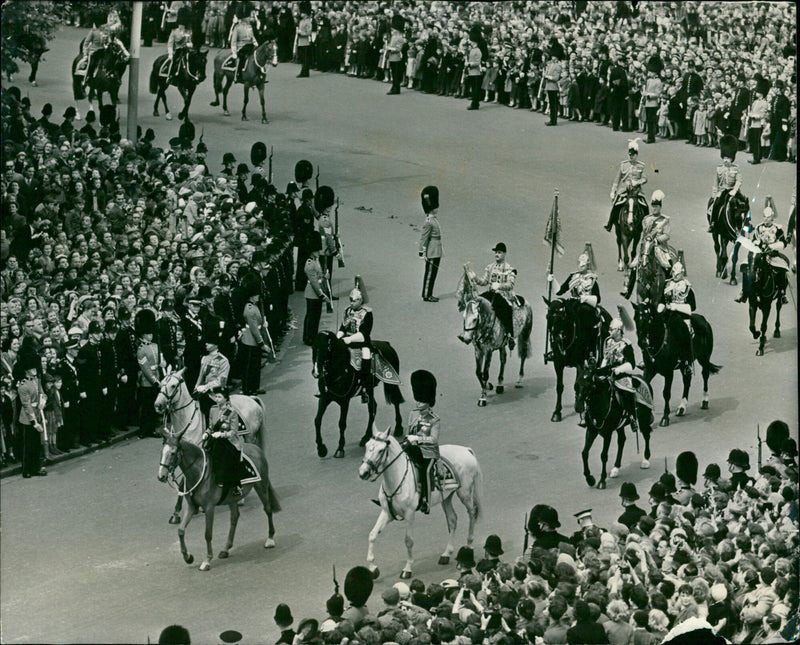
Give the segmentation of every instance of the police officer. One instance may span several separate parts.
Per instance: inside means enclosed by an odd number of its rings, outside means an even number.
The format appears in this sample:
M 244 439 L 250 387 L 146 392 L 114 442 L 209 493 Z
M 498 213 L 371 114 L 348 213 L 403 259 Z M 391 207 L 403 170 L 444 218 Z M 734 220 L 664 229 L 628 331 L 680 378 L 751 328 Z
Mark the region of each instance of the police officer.
M 716 167 L 715 182 L 711 197 L 711 204 L 707 210 L 708 224 L 709 222 L 708 232 L 712 232 L 721 213 L 726 212 L 729 202 L 735 200 L 731 207 L 732 212 L 739 212 L 746 213 L 748 206 L 747 198 L 743 196 L 740 190 L 742 181 L 738 166 L 734 162 L 738 147 L 738 139 L 732 135 L 725 135 L 720 138 L 720 155 L 723 162 Z
M 600 366 L 599 374 L 607 374 L 611 376 L 621 402 L 630 420 L 631 428 L 634 432 L 638 432 L 638 423 L 635 390 L 630 376 L 636 363 L 633 347 L 630 341 L 623 336 L 623 323 L 619 318 L 615 318 L 610 322 L 609 336 L 605 341 L 603 347 L 603 356 Z
M 62 380 L 61 398 L 62 404 L 64 425 L 58 435 L 58 450 L 68 451 L 76 447 L 76 436 L 80 423 L 77 366 L 76 368 L 76 360 L 80 346 L 80 341 L 76 339 L 69 339 L 65 345 L 65 358 L 60 362 L 59 374 Z
M 81 402 L 81 408 L 80 441 L 83 445 L 88 446 L 99 441 L 101 433 L 101 427 L 109 421 L 103 418 L 104 400 L 108 393 L 108 388 L 103 379 L 100 343 L 102 339 L 103 329 L 100 322 L 96 320 L 91 320 L 88 327 L 88 342 L 80 348 L 76 359 L 79 385 L 79 395 Z
M 608 220 L 604 227 L 606 231 L 611 231 L 614 221 L 620 214 L 628 198 L 638 199 L 641 194 L 641 186 L 647 183 L 646 166 L 639 158 L 639 138 L 628 141 L 628 152 L 629 158 L 620 162 L 617 176 L 612 184 L 611 193 L 612 206 Z
M 138 341 L 137 354 L 138 371 L 137 392 L 139 408 L 139 434 L 140 438 L 157 436 L 158 419 L 154 406 L 158 394 L 158 390 L 161 377 L 162 363 L 160 350 L 154 340 L 156 329 L 155 313 L 150 309 L 143 309 L 136 313 L 134 324 L 135 332 Z
M 435 186 L 426 186 L 422 191 L 421 196 L 422 208 L 426 215 L 422 230 L 419 246 L 419 256 L 423 258 L 425 262 L 422 295 L 423 300 L 427 302 L 438 302 L 439 299 L 433 296 L 433 290 L 438 273 L 442 254 L 441 230 L 438 219 L 439 197 L 439 189 Z
M 42 434 L 45 430 L 43 413 L 44 401 L 44 396 L 41 384 L 38 377 L 38 366 L 35 354 L 24 354 L 20 360 L 26 362 L 21 366 L 24 376 L 17 386 L 17 391 L 19 402 L 19 413 L 18 424 L 20 428 L 22 448 L 22 474 L 25 479 L 35 475 L 44 477 L 47 473 L 42 464 Z
M 136 402 L 136 394 L 138 375 L 138 365 L 136 357 L 137 343 L 132 323 L 130 310 L 125 307 L 120 307 L 118 314 L 119 329 L 115 338 L 115 345 L 120 374 L 117 395 L 117 408 L 121 418 L 120 423 L 129 426 L 138 424 L 138 416 Z
M 354 287 L 349 294 L 350 305 L 345 309 L 343 320 L 337 334 L 337 338 L 341 338 L 350 349 L 351 355 L 356 352 L 360 361 L 360 376 L 362 383 L 362 390 L 361 399 L 362 403 L 369 403 L 372 391 L 371 374 L 371 357 L 370 336 L 373 325 L 373 310 L 363 304 L 363 295 L 360 289 Z
M 230 364 L 227 358 L 219 350 L 219 342 L 220 336 L 224 329 L 224 321 L 210 314 L 203 322 L 203 339 L 207 353 L 201 360 L 199 376 L 194 391 L 199 395 L 199 405 L 205 421 L 205 427 L 209 427 L 209 413 L 211 406 L 211 399 L 206 395 L 218 386 L 227 386 L 230 369 Z
M 568 298 L 573 298 L 579 301 L 584 311 L 590 311 L 595 318 L 597 326 L 602 324 L 603 309 L 598 306 L 601 299 L 597 274 L 592 269 L 591 258 L 588 253 L 582 253 L 578 258 L 577 264 L 578 270 L 570 274 L 557 290 L 556 295 L 561 296 L 568 293 Z M 552 274 L 548 274 L 548 283 L 556 280 Z
M 507 334 L 509 350 L 513 350 L 515 346 L 513 323 L 513 308 L 516 298 L 514 291 L 517 271 L 506 262 L 507 246 L 502 242 L 498 242 L 492 250 L 495 255 L 495 262 L 488 265 L 485 269 L 483 277 L 478 277 L 469 269 L 467 273 L 469 279 L 479 285 L 490 285 L 490 290 L 479 295 L 490 301 L 496 314 Z
M 410 413 L 405 438 L 410 445 L 407 451 L 412 460 L 417 464 L 421 489 L 419 509 L 425 514 L 429 513 L 431 484 L 431 473 L 439 456 L 440 417 L 434 413 L 432 409 L 436 401 L 436 389 L 437 383 L 434 375 L 426 370 L 416 370 L 411 375 L 411 385 L 416 406 Z
M 118 332 L 118 325 L 115 319 L 105 320 L 103 338 L 100 343 L 103 380 L 108 389 L 108 394 L 105 398 L 103 417 L 110 420 L 110 424 L 116 425 L 121 421 L 115 414 L 119 381 L 121 374 L 115 343 L 115 339 Z M 110 435 L 106 433 L 103 439 L 108 439 Z

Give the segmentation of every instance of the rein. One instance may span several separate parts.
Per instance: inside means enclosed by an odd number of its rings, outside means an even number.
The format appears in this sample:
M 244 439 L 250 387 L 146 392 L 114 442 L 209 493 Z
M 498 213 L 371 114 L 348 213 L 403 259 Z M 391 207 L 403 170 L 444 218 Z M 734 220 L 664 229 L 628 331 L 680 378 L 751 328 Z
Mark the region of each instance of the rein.
M 252 59 L 255 65 L 261 73 L 262 76 L 266 77 L 268 72 L 267 67 L 267 59 L 265 58 L 264 64 L 259 63 L 257 58 L 258 54 L 260 47 L 254 50 Z M 263 47 L 264 50 L 265 56 L 267 47 Z
M 560 341 L 563 336 L 562 334 L 555 335 L 551 328 L 551 341 L 554 349 L 558 346 L 559 354 L 566 355 L 568 351 L 574 344 L 577 339 L 577 317 L 572 315 L 572 330 L 571 341 L 565 346 L 562 345 Z
M 665 319 L 662 324 L 664 331 L 663 338 L 661 344 L 655 352 L 650 351 L 650 334 L 647 334 L 644 348 L 651 360 L 654 361 L 657 356 L 663 351 L 666 346 L 669 335 L 669 330 Z
M 355 370 L 348 370 L 349 362 L 345 364 L 345 368 L 342 374 L 335 378 L 331 379 L 331 383 L 336 383 L 348 377 L 348 372 L 350 373 L 349 382 L 344 390 L 340 394 L 326 381 L 326 376 L 331 376 L 331 372 L 327 367 L 328 363 L 332 360 L 333 349 L 329 346 L 327 355 L 324 360 L 320 362 L 320 378 L 326 385 L 327 390 L 336 398 L 346 398 L 353 388 L 354 383 L 355 385 L 356 374 Z
M 389 440 L 384 440 L 385 447 L 382 451 L 382 456 L 378 463 L 374 465 L 370 460 L 363 460 L 374 474 L 373 478 L 368 481 L 372 482 L 377 481 L 404 453 L 402 447 L 399 453 L 380 470 L 379 470 L 381 463 L 385 460 L 388 455 Z M 392 501 L 396 496 L 409 473 L 410 459 L 407 458 L 404 472 L 398 484 L 391 493 L 387 493 L 385 488 L 382 483 L 381 487 L 387 500 L 387 504 L 394 520 L 404 519 L 396 515 L 393 509 Z
M 203 480 L 207 469 L 207 462 L 206 451 L 200 447 L 200 449 L 203 460 L 203 465 L 200 474 L 195 483 L 189 490 L 181 491 L 179 487 L 179 482 L 174 473 L 183 452 L 178 444 L 173 464 L 166 464 L 160 462 L 160 466 L 166 468 L 170 476 L 171 480 L 175 485 L 174 488 L 179 496 L 184 497 L 190 495 L 200 484 Z M 187 465 L 187 469 L 180 468 L 184 473 L 184 487 L 186 483 L 186 473 L 197 461 L 196 459 Z
M 173 428 L 173 432 L 166 431 L 167 425 L 165 422 L 165 431 L 172 436 L 182 436 L 184 433 L 190 426 L 198 413 L 199 405 L 196 406 L 188 421 L 180 432 L 174 432 L 174 425 L 173 421 L 175 413 L 181 411 L 190 405 L 195 402 L 190 396 L 188 401 L 183 405 L 173 409 L 172 405 L 176 396 L 180 393 L 180 386 L 178 386 L 173 393 L 169 396 L 164 395 L 168 404 L 167 411 L 167 415 L 169 418 L 169 425 Z M 163 389 L 159 392 L 163 394 Z M 183 381 L 180 379 L 179 383 Z
M 587 405 L 587 414 L 591 419 L 593 424 L 598 430 L 602 429 L 605 425 L 607 421 L 611 411 L 612 407 L 612 403 L 614 395 L 614 386 L 609 377 L 608 381 L 609 385 L 609 399 L 606 413 L 602 420 L 600 424 L 597 423 L 597 417 L 593 416 L 589 410 Z

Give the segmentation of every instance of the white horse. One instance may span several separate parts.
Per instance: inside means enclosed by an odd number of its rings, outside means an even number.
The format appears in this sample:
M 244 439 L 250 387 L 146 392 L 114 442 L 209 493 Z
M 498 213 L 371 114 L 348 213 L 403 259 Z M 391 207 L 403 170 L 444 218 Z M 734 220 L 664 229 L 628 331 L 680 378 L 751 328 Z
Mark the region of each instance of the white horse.
M 413 529 L 415 514 L 420 501 L 417 485 L 417 468 L 388 429 L 379 434 L 373 426 L 372 438 L 366 444 L 364 457 L 358 473 L 362 480 L 376 481 L 383 476 L 383 480 L 379 493 L 380 514 L 369 536 L 367 561 L 374 578 L 379 577 L 379 570 L 375 563 L 374 544 L 377 537 L 390 521 L 395 520 L 407 522 L 405 540 L 408 558 L 400 576 L 403 580 L 411 578 L 413 559 Z M 448 564 L 454 549 L 454 538 L 457 525 L 457 516 L 453 503 L 453 496 L 455 492 L 466 508 L 469 516 L 467 546 L 472 546 L 475 524 L 482 512 L 482 494 L 483 478 L 481 469 L 473 450 L 467 447 L 455 445 L 441 445 L 440 456 L 451 468 L 456 480 L 445 481 L 443 491 L 435 489 L 430 492 L 429 507 L 441 503 L 445 513 L 448 527 L 449 537 L 446 548 L 439 559 L 439 564 Z

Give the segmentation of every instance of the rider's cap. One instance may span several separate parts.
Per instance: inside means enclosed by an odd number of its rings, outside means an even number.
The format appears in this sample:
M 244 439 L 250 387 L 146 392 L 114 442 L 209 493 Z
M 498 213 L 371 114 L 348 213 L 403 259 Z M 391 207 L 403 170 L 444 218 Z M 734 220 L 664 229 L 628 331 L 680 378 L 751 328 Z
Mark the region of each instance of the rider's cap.
M 656 203 L 661 204 L 665 198 L 665 194 L 660 190 L 656 190 L 652 193 L 651 200 L 651 204 Z
M 494 252 L 498 252 L 507 253 L 507 248 L 504 242 L 498 242 L 492 250 Z

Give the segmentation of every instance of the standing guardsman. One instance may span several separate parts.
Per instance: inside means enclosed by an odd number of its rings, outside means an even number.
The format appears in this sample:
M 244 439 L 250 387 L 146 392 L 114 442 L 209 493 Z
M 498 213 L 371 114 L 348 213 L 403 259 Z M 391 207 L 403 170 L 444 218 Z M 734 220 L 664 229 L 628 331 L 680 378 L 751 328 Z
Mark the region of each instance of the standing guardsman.
M 300 73 L 296 76 L 299 78 L 305 78 L 309 76 L 311 41 L 311 35 L 313 27 L 311 16 L 312 9 L 310 1 L 306 0 L 299 2 L 300 19 L 297 30 L 297 47 L 298 57 L 302 65 Z
M 25 479 L 34 476 L 44 476 L 48 473 L 42 465 L 42 435 L 44 428 L 43 406 L 44 398 L 43 391 L 38 376 L 38 366 L 35 354 L 25 354 L 20 360 L 26 362 L 21 366 L 24 376 L 17 387 L 20 409 L 18 423 L 21 431 L 22 441 L 22 474 Z
M 392 17 L 391 26 L 391 35 L 388 47 L 388 60 L 392 79 L 392 86 L 386 95 L 399 95 L 401 83 L 403 79 L 403 50 L 406 43 L 403 31 L 405 27 L 405 20 L 401 15 L 396 14 Z
M 419 510 L 425 514 L 429 513 L 429 505 L 431 485 L 430 474 L 439 454 L 440 417 L 434 413 L 432 409 L 436 401 L 436 390 L 437 384 L 434 374 L 425 370 L 417 370 L 411 374 L 411 385 L 416 407 L 410 412 L 405 438 L 410 445 L 407 449 L 408 454 L 418 467 L 420 486 L 420 505 Z
M 350 305 L 345 310 L 343 320 L 336 337 L 342 339 L 349 348 L 352 354 L 357 353 L 356 359 L 360 359 L 360 377 L 362 381 L 362 390 L 361 399 L 362 403 L 369 403 L 371 390 L 370 378 L 371 374 L 371 353 L 370 336 L 373 325 L 373 313 L 371 308 L 364 305 L 362 291 L 358 288 L 353 288 L 349 295 Z
M 433 296 L 433 290 L 443 253 L 442 250 L 441 231 L 438 219 L 439 197 L 438 186 L 426 186 L 422 191 L 421 196 L 422 208 L 426 215 L 422 230 L 419 247 L 419 256 L 424 259 L 425 265 L 422 293 L 422 299 L 427 302 L 438 302 L 439 299 Z

